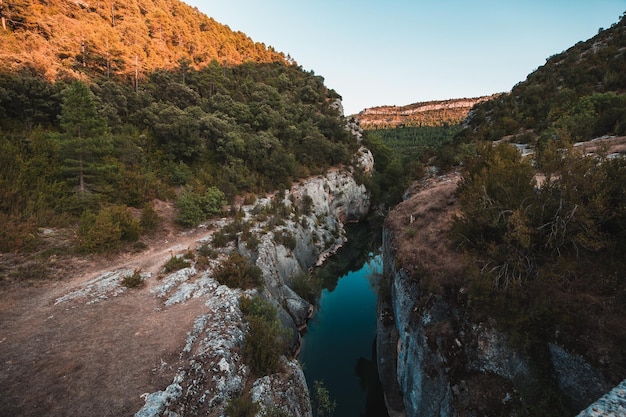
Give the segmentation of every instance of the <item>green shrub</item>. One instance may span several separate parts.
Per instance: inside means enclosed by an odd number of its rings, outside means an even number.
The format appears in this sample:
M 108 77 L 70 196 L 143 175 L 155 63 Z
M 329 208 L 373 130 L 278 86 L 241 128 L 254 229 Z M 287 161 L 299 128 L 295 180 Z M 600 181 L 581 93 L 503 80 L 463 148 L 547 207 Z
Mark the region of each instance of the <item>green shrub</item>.
M 224 194 L 218 189 L 214 187 L 209 187 L 204 194 L 198 194 L 191 191 L 185 191 L 179 196 L 176 202 L 176 207 L 178 211 L 176 222 L 186 227 L 194 227 L 203 221 L 211 217 L 221 213 L 222 208 L 226 202 Z
M 141 228 L 144 232 L 148 232 L 155 231 L 160 223 L 160 219 L 152 203 L 147 203 L 143 206 L 141 214 L 140 223 Z
M 245 257 L 237 253 L 233 253 L 226 261 L 222 262 L 215 272 L 214 277 L 217 281 L 232 288 L 238 288 L 247 289 L 259 287 L 262 283 L 262 272 L 260 268 L 253 264 Z
M 290 286 L 292 290 L 296 292 L 300 297 L 308 301 L 309 303 L 314 304 L 316 303 L 319 297 L 321 289 L 321 286 L 319 282 L 313 279 L 306 274 L 302 273 L 297 275 L 293 278 Z
M 277 310 L 275 306 L 270 302 L 264 298 L 260 296 L 250 297 L 252 298 L 244 297 L 240 299 L 240 308 L 245 317 L 249 317 L 253 316 L 262 317 L 268 321 L 273 321 L 277 319 Z
M 215 247 L 220 248 L 226 247 L 229 243 L 234 241 L 237 236 L 227 232 L 227 230 L 221 229 L 213 233 L 211 242 Z
M 258 247 L 260 243 L 260 240 L 257 235 L 253 234 L 246 240 L 246 246 L 249 250 L 253 251 L 257 251 Z
M 103 209 L 97 214 L 90 211 L 85 211 L 81 217 L 78 233 L 81 247 L 88 252 L 110 252 L 118 249 L 123 242 L 133 242 L 137 241 L 140 235 L 140 225 L 130 212 L 126 206 L 110 206 Z
M 313 205 L 313 199 L 308 194 L 303 196 L 302 201 L 302 213 L 307 216 L 308 216 L 312 213 Z
M 260 376 L 267 375 L 278 371 L 280 363 L 280 357 L 287 351 L 286 344 L 285 331 L 278 318 L 278 313 L 277 309 L 271 302 L 260 296 L 256 296 L 251 298 L 240 298 L 240 307 L 249 325 L 249 330 L 246 335 L 244 342 L 244 353 L 247 361 L 255 375 Z
M 200 256 L 207 257 L 212 259 L 216 259 L 218 254 L 211 246 L 206 243 L 203 243 L 198 249 L 198 253 Z
M 323 381 L 315 380 L 313 394 L 315 406 L 314 407 L 316 416 L 321 417 L 332 416 L 336 407 L 336 401 L 332 400 L 331 399 L 328 389 L 324 386 Z
M 262 415 L 264 417 L 290 417 L 291 415 L 289 412 L 283 409 L 274 406 L 267 409 L 266 409 Z
M 141 269 L 137 268 L 139 269 L 135 269 L 131 275 L 124 276 L 122 280 L 122 285 L 128 288 L 134 288 L 139 287 L 142 283 L 143 285 L 143 278 L 141 275 Z
M 168 273 L 180 270 L 189 266 L 190 264 L 188 261 L 181 257 L 179 257 L 172 255 L 169 260 L 168 260 L 164 266 L 164 273 Z
M 22 221 L 16 217 L 10 216 L 4 213 L 0 212 L 0 242 L 0 252 L 9 252 L 33 248 L 36 243 L 36 236 L 37 226 L 36 222 L 31 219 L 27 221 Z
M 296 248 L 297 241 L 294 235 L 288 231 L 282 230 L 274 233 L 274 242 L 278 245 L 283 245 L 288 249 L 292 251 Z

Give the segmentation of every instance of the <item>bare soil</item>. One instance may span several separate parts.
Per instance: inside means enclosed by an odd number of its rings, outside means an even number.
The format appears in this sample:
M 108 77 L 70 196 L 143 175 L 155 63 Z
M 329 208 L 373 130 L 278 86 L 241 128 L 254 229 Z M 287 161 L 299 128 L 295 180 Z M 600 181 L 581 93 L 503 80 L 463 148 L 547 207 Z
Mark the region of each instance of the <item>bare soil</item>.
M 114 256 L 76 257 L 51 257 L 56 278 L 6 284 L 0 288 L 0 416 L 131 416 L 143 406 L 142 394 L 161 390 L 171 383 L 178 366 L 179 356 L 195 318 L 206 310 L 202 300 L 194 299 L 182 304 L 167 307 L 148 291 L 158 281 L 156 277 L 169 257 L 195 247 L 198 240 L 211 233 L 204 228 L 183 234 L 171 222 L 173 209 L 165 203 L 158 203 L 157 210 L 163 220 L 162 228 L 146 241 L 147 248 L 141 252 L 125 253 Z M 109 271 L 138 268 L 153 275 L 142 287 L 128 290 L 122 294 L 93 304 L 86 304 L 84 299 L 55 304 L 56 299 L 80 287 L 82 283 Z

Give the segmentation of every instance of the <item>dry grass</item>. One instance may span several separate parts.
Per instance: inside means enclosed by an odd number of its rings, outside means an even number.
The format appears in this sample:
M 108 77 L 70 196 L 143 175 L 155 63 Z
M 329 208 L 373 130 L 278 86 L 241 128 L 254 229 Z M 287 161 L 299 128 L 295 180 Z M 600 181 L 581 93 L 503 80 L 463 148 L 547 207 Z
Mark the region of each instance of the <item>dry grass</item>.
M 388 216 L 386 222 L 386 227 L 394 233 L 393 249 L 396 259 L 402 267 L 414 274 L 422 274 L 422 279 L 427 277 L 431 280 L 430 284 L 446 284 L 442 281 L 461 276 L 464 264 L 462 254 L 452 248 L 447 232 L 450 228 L 454 217 L 458 212 L 454 194 L 460 177 L 459 173 L 452 173 L 443 176 L 429 179 L 418 184 L 410 191 L 411 197 L 396 207 Z

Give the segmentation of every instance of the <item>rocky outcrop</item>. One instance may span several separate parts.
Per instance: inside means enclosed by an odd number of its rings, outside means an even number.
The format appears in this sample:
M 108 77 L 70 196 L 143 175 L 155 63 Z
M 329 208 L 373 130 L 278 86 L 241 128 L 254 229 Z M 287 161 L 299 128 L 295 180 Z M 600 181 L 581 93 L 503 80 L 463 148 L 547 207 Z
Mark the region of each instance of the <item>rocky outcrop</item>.
M 626 415 L 626 379 L 619 384 L 619 385 L 599 399 L 580 413 L 577 417 L 614 417 Z
M 290 288 L 293 278 L 303 274 L 339 248 L 345 241 L 344 223 L 362 219 L 368 213 L 370 204 L 369 193 L 363 184 L 357 184 L 350 170 L 335 170 L 324 175 L 306 180 L 288 190 L 280 197 L 268 198 L 258 201 L 255 207 L 247 209 L 247 214 L 252 219 L 252 213 L 261 211 L 272 206 L 283 207 L 288 214 L 283 216 L 281 225 L 266 233 L 267 223 L 259 223 L 252 231 L 258 235 L 259 243 L 256 253 L 249 253 L 263 272 L 265 288 L 271 298 L 287 310 L 297 327 L 303 327 L 310 314 L 311 306 Z M 370 170 L 373 159 L 370 152 L 364 148 L 360 152 L 360 160 L 364 162 L 363 170 Z M 240 244 L 240 250 L 246 252 L 244 245 Z M 285 236 L 289 237 L 287 242 L 283 242 Z
M 445 123 L 450 124 L 457 124 L 462 122 L 467 116 L 470 110 L 477 104 L 495 97 L 496 96 L 485 96 L 473 98 L 464 98 L 414 103 L 403 106 L 381 106 L 368 108 L 353 116 L 354 120 L 364 129 L 383 129 L 394 128 L 400 126 L 439 126 Z
M 377 337 L 378 369 L 385 392 L 385 398 L 390 416 L 450 417 L 459 415 L 459 409 L 476 408 L 474 392 L 487 384 L 500 383 L 502 390 L 491 392 L 490 402 L 500 403 L 501 408 L 506 406 L 506 402 L 519 397 L 519 392 L 527 392 L 536 380 L 527 359 L 509 345 L 505 336 L 489 326 L 472 324 L 464 318 L 462 310 L 441 295 L 420 293 L 420 285 L 405 269 L 396 267 L 391 242 L 394 233 L 386 229 L 383 235 L 384 274 L 391 284 L 390 299 L 379 301 L 379 316 Z
M 261 269 L 264 283 L 263 295 L 278 307 L 280 320 L 284 327 L 291 331 L 291 342 L 295 351 L 300 341 L 299 328 L 303 327 L 311 312 L 311 306 L 290 287 L 295 277 L 306 272 L 345 242 L 344 223 L 361 219 L 369 211 L 369 194 L 363 185 L 356 184 L 350 169 L 336 169 L 324 175 L 306 180 L 288 190 L 259 200 L 253 204 L 239 207 L 242 215 L 239 221 L 247 225 L 247 229 L 238 233 L 235 241 L 224 248 L 213 248 L 220 255 L 214 260 L 210 260 L 201 273 L 193 266 L 165 276 L 150 291 L 167 306 L 198 298 L 205 300 L 206 312 L 198 317 L 181 354 L 181 365 L 171 384 L 163 390 L 146 395 L 146 404 L 135 416 L 222 415 L 229 399 L 239 396 L 247 389 L 261 408 L 260 415 L 278 411 L 294 417 L 310 417 L 312 413 L 306 381 L 297 361 L 283 358 L 282 373 L 251 380 L 252 375 L 241 354 L 247 325 L 239 308 L 239 300 L 244 291 L 220 285 L 212 277 L 214 270 L 230 251 L 237 251 L 248 257 Z M 357 159 L 364 162 L 363 171 L 371 170 L 372 157 L 368 150 L 362 148 Z M 214 237 L 208 236 L 197 243 L 210 246 Z M 229 221 L 221 220 L 218 227 L 229 227 Z
M 609 389 L 606 376 L 580 355 L 562 345 L 546 340 L 544 352 L 532 355 L 518 345 L 512 344 L 507 334 L 497 327 L 497 317 L 473 321 L 463 279 L 453 276 L 464 272 L 462 268 L 454 269 L 453 265 L 462 263 L 443 246 L 437 246 L 446 239 L 440 232 L 447 229 L 454 207 L 454 180 L 443 177 L 430 182 L 391 212 L 386 220 L 383 232 L 383 263 L 385 281 L 389 283 L 388 296 L 380 298 L 377 341 L 379 375 L 384 388 L 387 407 L 391 416 L 428 417 L 491 415 L 511 415 L 516 410 L 527 409 L 539 395 L 537 390 L 558 386 L 559 394 L 573 412 L 581 410 Z

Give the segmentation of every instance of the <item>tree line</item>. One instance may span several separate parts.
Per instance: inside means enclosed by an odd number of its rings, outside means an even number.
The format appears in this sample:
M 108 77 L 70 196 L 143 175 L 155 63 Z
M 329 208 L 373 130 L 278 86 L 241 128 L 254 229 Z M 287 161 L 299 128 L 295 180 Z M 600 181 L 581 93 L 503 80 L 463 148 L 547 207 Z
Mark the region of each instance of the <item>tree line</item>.
M 213 210 L 214 201 L 228 201 L 241 192 L 258 193 L 289 186 L 293 180 L 322 172 L 330 166 L 349 162 L 357 146 L 356 139 L 346 131 L 344 119 L 335 105 L 338 95 L 325 87 L 323 78 L 292 64 L 275 63 L 263 64 L 248 63 L 228 68 L 214 61 L 200 72 L 191 68 L 155 71 L 149 75 L 137 92 L 131 85 L 101 78 L 90 83 L 71 80 L 48 81 L 32 71 L 0 74 L 0 214 L 7 227 L 2 237 L 3 251 L 24 248 L 36 227 L 73 224 L 87 212 L 97 213 L 112 205 L 141 208 L 154 198 L 171 199 L 183 198 L 182 207 L 194 206 L 197 214 L 184 217 L 186 225 L 195 224 Z

